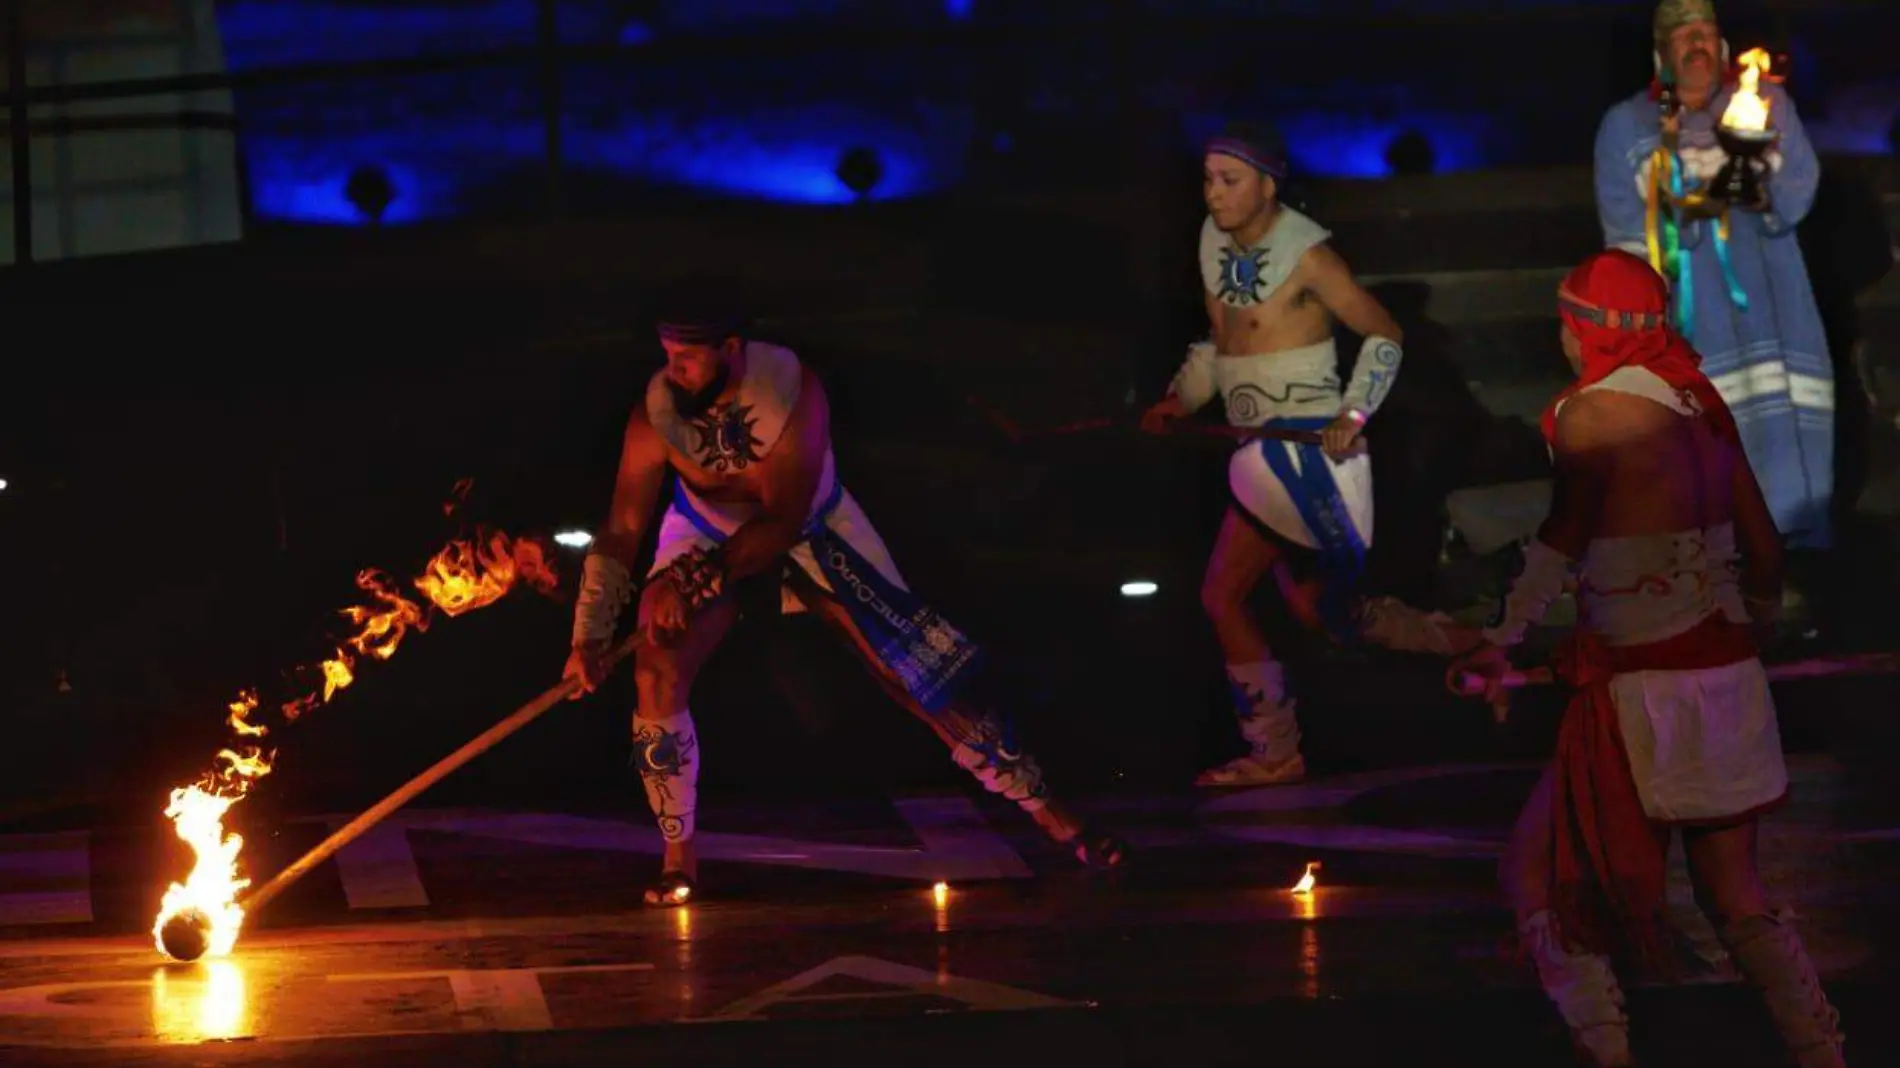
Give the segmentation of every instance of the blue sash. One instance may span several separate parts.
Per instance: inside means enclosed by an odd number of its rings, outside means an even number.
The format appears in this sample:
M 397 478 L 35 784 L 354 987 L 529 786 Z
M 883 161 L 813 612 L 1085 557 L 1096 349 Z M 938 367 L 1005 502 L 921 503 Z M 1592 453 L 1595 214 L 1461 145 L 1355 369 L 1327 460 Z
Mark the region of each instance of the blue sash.
M 982 661 L 981 648 L 917 596 L 885 578 L 875 566 L 826 524 L 844 494 L 841 481 L 835 484 L 802 533 L 822 574 L 878 659 L 898 679 L 913 699 L 929 713 L 941 712 L 959 695 Z M 683 485 L 676 485 L 671 505 L 700 532 L 719 545 L 728 537 L 694 507 Z
M 1252 446 L 1259 448 L 1270 470 L 1281 482 L 1304 523 L 1314 535 L 1328 571 L 1319 606 L 1322 621 L 1334 638 L 1345 644 L 1354 644 L 1357 632 L 1352 613 L 1353 598 L 1363 574 L 1367 548 L 1350 515 L 1332 471 L 1332 466 L 1320 445 L 1261 439 Z M 1331 416 L 1270 419 L 1265 426 L 1298 431 L 1318 431 L 1333 422 Z M 1285 446 L 1299 450 L 1300 463 L 1297 469 Z

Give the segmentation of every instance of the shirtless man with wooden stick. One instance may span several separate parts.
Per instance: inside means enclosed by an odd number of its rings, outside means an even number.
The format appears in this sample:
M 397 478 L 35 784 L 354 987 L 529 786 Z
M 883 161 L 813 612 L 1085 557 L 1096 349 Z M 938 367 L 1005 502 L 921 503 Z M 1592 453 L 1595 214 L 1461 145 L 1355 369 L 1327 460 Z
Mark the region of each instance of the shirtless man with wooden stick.
M 666 845 L 662 875 L 645 899 L 656 906 L 684 904 L 695 892 L 697 864 L 693 846 L 700 752 L 688 701 L 697 673 L 740 615 L 737 587 L 751 579 L 783 580 L 780 608 L 814 613 L 852 647 L 891 697 L 925 722 L 950 747 L 953 760 L 990 791 L 1015 802 L 1057 842 L 1088 866 L 1113 867 L 1122 862 L 1127 848 L 1113 837 L 1087 831 L 1075 815 L 1049 797 L 1037 762 L 1017 745 L 1008 721 L 976 701 L 972 684 L 983 657 L 975 643 L 907 588 L 881 538 L 835 472 L 826 393 L 817 377 L 788 349 L 743 337 L 738 326 L 716 311 L 689 314 L 661 323 L 660 338 L 668 360 L 629 419 L 610 512 L 586 559 L 566 673 L 590 693 L 601 681 L 600 659 L 635 588 L 631 575 L 670 470 L 678 478 L 659 525 L 655 559 L 638 603 L 642 642 L 634 650 L 639 705 L 633 720 L 634 758 Z

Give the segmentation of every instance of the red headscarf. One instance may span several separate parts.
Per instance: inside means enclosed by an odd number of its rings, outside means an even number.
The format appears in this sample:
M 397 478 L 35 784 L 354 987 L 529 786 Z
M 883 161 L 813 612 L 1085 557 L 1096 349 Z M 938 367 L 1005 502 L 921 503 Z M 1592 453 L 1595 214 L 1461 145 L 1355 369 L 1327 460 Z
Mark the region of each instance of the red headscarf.
M 1554 442 L 1557 407 L 1571 396 L 1624 366 L 1643 367 L 1695 400 L 1718 434 L 1738 441 L 1734 419 L 1710 380 L 1700 369 L 1700 357 L 1685 339 L 1668 326 L 1668 293 L 1665 281 L 1643 259 L 1615 248 L 1592 255 L 1571 272 L 1559 289 L 1559 309 L 1563 324 L 1581 340 L 1583 365 L 1578 380 L 1561 392 L 1543 414 L 1541 424 L 1546 440 Z

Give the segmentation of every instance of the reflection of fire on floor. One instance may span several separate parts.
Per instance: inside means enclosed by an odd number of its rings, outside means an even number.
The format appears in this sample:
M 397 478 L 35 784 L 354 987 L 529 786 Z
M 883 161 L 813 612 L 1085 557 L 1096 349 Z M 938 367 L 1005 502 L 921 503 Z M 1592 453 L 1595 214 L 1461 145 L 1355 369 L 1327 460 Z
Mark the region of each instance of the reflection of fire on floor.
M 829 825 L 800 815 L 730 820 L 766 832 L 711 839 L 701 904 L 663 912 L 631 905 L 659 844 L 628 822 L 551 814 L 407 812 L 370 862 L 332 864 L 271 910 L 229 960 L 161 967 L 143 930 L 156 875 L 139 884 L 142 835 L 79 834 L 81 865 L 61 852 L 74 838 L 0 844 L 1 903 L 80 875 L 86 891 L 29 926 L 16 909 L 0 943 L 0 1030 L 21 1046 L 117 1047 L 258 1037 L 296 1041 L 356 1036 L 568 1031 L 655 1023 L 893 1018 L 1097 1005 L 1126 1009 L 1418 993 L 1453 981 L 1479 998 L 1527 988 L 1530 978 L 1499 952 L 1510 927 L 1492 878 L 1503 835 L 1537 768 L 1508 765 L 1404 769 L 1187 800 L 1116 798 L 1089 807 L 1136 842 L 1140 864 L 1113 879 L 1091 878 L 1026 835 L 1003 835 L 965 798 L 904 801 L 910 832 L 866 834 L 870 812 Z M 1796 904 L 1804 934 L 1829 981 L 1884 981 L 1890 967 L 1871 950 L 1894 911 L 1892 831 L 1840 831 L 1833 817 L 1846 799 L 1827 761 L 1796 759 L 1793 803 L 1766 821 L 1762 853 L 1771 892 Z M 1693 947 L 1713 944 L 1693 906 L 1678 856 L 1670 896 Z M 1713 958 L 1689 979 L 1720 982 L 1728 975 Z M 1317 860 L 1317 883 L 1307 895 L 1288 889 Z M 396 871 L 402 895 L 371 892 Z

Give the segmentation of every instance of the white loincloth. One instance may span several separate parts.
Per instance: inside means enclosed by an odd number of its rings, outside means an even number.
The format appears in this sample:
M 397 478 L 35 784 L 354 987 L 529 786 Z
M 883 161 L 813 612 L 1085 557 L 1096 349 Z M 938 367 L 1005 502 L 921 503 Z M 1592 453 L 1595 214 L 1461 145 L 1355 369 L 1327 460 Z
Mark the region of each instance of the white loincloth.
M 1683 823 L 1729 820 L 1765 808 L 1784 797 L 1789 783 L 1768 676 L 1759 659 L 1721 667 L 1691 671 L 1647 671 L 1617 675 L 1609 682 L 1634 781 L 1646 813 L 1655 821 Z
M 1329 419 L 1339 413 L 1342 403 L 1335 342 L 1329 340 L 1301 348 L 1246 356 L 1219 356 L 1214 360 L 1215 377 L 1231 426 L 1253 427 L 1281 418 Z M 1295 471 L 1305 471 L 1307 450 L 1292 442 L 1265 440 L 1242 445 L 1229 460 L 1229 484 L 1236 502 L 1262 524 L 1294 544 L 1313 549 L 1321 548 L 1289 491 L 1269 465 L 1264 450 L 1275 450 L 1289 457 Z M 1372 475 L 1369 456 L 1365 452 L 1339 460 L 1323 457 L 1320 461 L 1328 464 L 1351 521 L 1363 545 L 1371 547 L 1373 527 Z
M 871 563 L 884 578 L 901 588 L 908 589 L 880 535 L 849 491 L 840 488 L 838 501 L 825 518 L 825 525 Z M 649 578 L 682 554 L 695 549 L 711 550 L 717 543 L 683 513 L 678 499 L 668 505 L 661 522 L 655 555 Z M 728 537 L 756 511 L 756 506 L 709 503 L 680 484 L 675 495 L 683 495 L 689 507 Z M 831 592 L 832 586 L 815 560 L 809 541 L 801 540 L 789 553 L 790 562 L 802 570 L 820 588 Z M 806 606 L 788 585 L 781 587 L 781 609 L 788 614 L 806 611 Z M 833 477 L 829 461 L 818 499 L 820 506 L 830 493 Z

